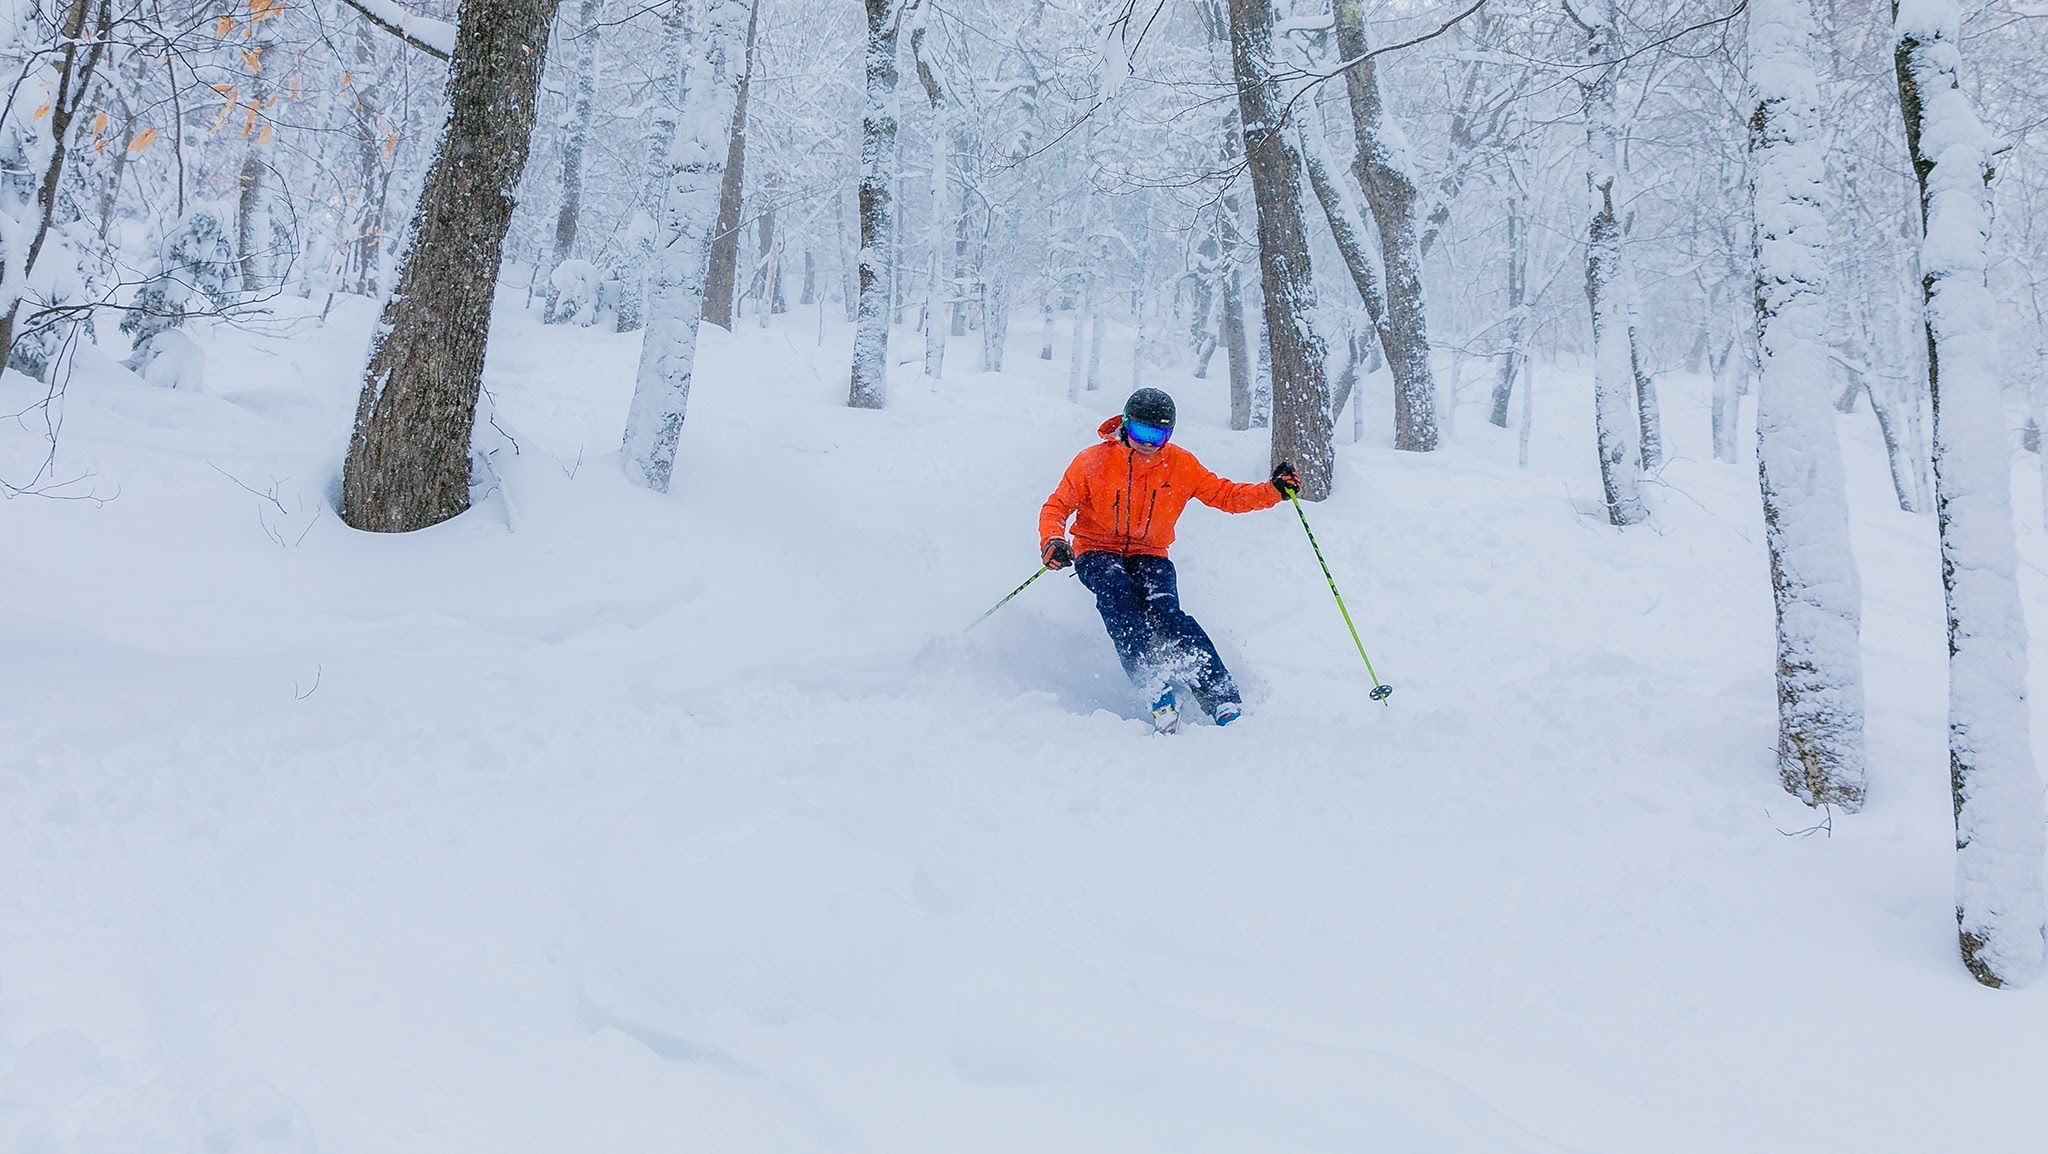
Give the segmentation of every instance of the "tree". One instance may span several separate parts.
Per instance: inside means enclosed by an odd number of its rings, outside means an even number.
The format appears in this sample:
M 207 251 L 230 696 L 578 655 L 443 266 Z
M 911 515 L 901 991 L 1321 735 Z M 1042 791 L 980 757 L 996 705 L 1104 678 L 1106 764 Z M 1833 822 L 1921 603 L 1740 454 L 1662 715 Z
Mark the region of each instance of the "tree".
M 1586 34 L 1586 52 L 1592 78 L 1583 82 L 1588 156 L 1587 185 L 1592 200 L 1586 252 L 1586 291 L 1591 311 L 1594 347 L 1597 444 L 1609 521 L 1618 527 L 1641 522 L 1647 515 L 1639 493 L 1639 425 L 1629 331 L 1632 289 L 1623 261 L 1621 225 L 1617 213 L 1620 190 L 1618 72 L 1622 56 L 1615 0 L 1589 0 L 1582 10 L 1566 7 Z
M 584 183 L 583 162 L 595 101 L 597 70 L 601 44 L 603 0 L 579 0 L 576 24 L 575 93 L 561 152 L 561 190 L 555 225 L 551 267 L 558 269 L 575 255 Z M 557 291 L 550 290 L 546 318 L 551 323 L 567 323 L 573 315 L 560 313 Z
M 728 330 L 733 330 L 746 156 L 748 104 L 757 39 L 758 2 L 750 8 L 738 89 L 731 123 L 725 167 L 723 171 L 716 228 L 712 239 L 703 297 L 703 320 Z
M 1849 538 L 1849 512 L 1829 387 L 1825 134 L 1814 58 L 1815 18 L 1811 0 L 1751 0 L 1748 12 L 1751 178 L 1758 385 L 1758 463 L 1776 611 L 1779 776 L 1786 789 L 1809 805 L 1834 804 L 1854 812 L 1864 801 L 1864 717 L 1860 657 L 1860 586 Z
M 896 221 L 892 198 L 898 118 L 897 78 L 897 46 L 899 22 L 896 0 L 864 0 L 867 22 L 865 54 L 866 102 L 862 130 L 862 156 L 859 195 L 860 244 L 858 306 L 848 405 L 859 408 L 882 408 L 886 402 L 890 299 L 894 268 Z
M 1356 146 L 1354 172 L 1370 206 L 1379 233 L 1385 268 L 1386 323 L 1382 328 L 1384 351 L 1395 382 L 1395 448 L 1425 452 L 1437 448 L 1436 387 L 1431 366 L 1426 303 L 1421 277 L 1422 258 L 1417 233 L 1416 182 L 1410 170 L 1404 137 L 1389 123 L 1363 21 L 1361 0 L 1336 0 L 1334 15 L 1336 45 L 1345 65 L 1345 79 L 1354 122 Z
M 1232 57 L 1247 165 L 1256 204 L 1267 345 L 1271 356 L 1273 389 L 1272 462 L 1293 462 L 1301 478 L 1301 497 L 1322 500 L 1331 492 L 1334 461 L 1333 428 L 1323 342 L 1309 325 L 1317 297 L 1302 213 L 1302 162 L 1291 138 L 1274 73 L 1273 11 L 1270 0 L 1229 0 Z
M 658 225 L 660 240 L 648 286 L 646 327 L 622 446 L 622 464 L 630 480 L 659 492 L 668 491 L 693 377 L 696 343 L 703 307 L 711 238 L 717 222 L 719 192 L 744 60 L 744 31 L 752 17 L 750 0 L 707 0 L 693 42 L 675 138 L 669 147 L 667 188 Z
M 456 27 L 447 120 L 410 227 L 413 240 L 395 292 L 385 305 L 375 332 L 343 475 L 342 520 L 366 531 L 401 532 L 424 528 L 458 515 L 469 507 L 470 443 L 499 264 L 530 142 L 536 89 L 546 53 L 547 31 L 560 0 L 465 0 Z
M 1949 644 L 1949 754 L 1957 851 L 1957 920 L 1963 961 L 1979 983 L 1993 987 L 2022 984 L 2039 973 L 2048 944 L 2048 906 L 2043 893 L 2044 805 L 2030 745 L 2025 621 L 2016 578 L 2017 557 L 2010 501 L 2010 468 L 1998 386 L 1997 307 L 1985 278 L 1992 216 L 1993 141 L 1960 88 L 1960 20 L 1950 0 L 1894 0 L 1895 66 L 1909 152 L 1920 189 L 1924 326 L 1934 419 L 1934 472 Z

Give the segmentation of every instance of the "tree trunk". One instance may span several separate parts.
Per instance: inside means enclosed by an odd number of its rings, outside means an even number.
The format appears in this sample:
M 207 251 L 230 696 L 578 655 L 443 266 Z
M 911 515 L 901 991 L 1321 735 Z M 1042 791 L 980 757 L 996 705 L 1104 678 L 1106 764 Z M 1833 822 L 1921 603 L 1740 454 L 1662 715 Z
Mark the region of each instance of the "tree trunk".
M 740 240 L 746 146 L 747 108 L 758 16 L 758 4 L 750 5 L 741 70 L 722 174 L 718 212 L 711 242 L 703 291 L 702 320 L 730 331 L 734 329 L 734 305 L 737 287 L 737 264 Z
M 1748 17 L 1753 275 L 1758 365 L 1758 464 L 1776 612 L 1779 775 L 1785 789 L 1810 806 L 1834 804 L 1854 813 L 1865 797 L 1863 688 L 1860 661 L 1860 585 L 1850 542 L 1846 489 L 1829 392 L 1829 310 L 1825 278 L 1829 256 L 1824 143 L 1814 59 L 1815 20 L 1811 0 L 1751 0 Z
M 1369 59 L 1344 71 L 1354 119 L 1357 151 L 1355 173 L 1369 204 L 1380 235 L 1384 262 L 1389 334 L 1393 337 L 1384 350 L 1395 381 L 1395 448 L 1410 451 L 1433 451 L 1437 446 L 1436 388 L 1432 371 L 1416 217 L 1416 187 L 1399 131 L 1387 123 L 1374 62 Z M 1360 0 L 1336 0 L 1334 29 L 1338 52 L 1345 61 L 1360 59 L 1369 49 Z
M 502 247 L 530 144 L 535 94 L 546 51 L 547 30 L 560 0 L 467 0 L 460 10 L 448 88 L 450 110 L 412 222 L 412 241 L 396 290 L 385 305 L 374 337 L 344 472 L 342 520 L 365 531 L 400 532 L 420 529 L 454 517 L 469 507 L 470 443 Z
M 1246 154 L 1257 211 L 1265 322 L 1273 383 L 1271 460 L 1292 462 L 1300 474 L 1302 498 L 1321 501 L 1331 492 L 1334 462 L 1333 429 L 1323 343 L 1308 323 L 1317 301 L 1302 216 L 1302 164 L 1284 120 L 1282 101 L 1272 74 L 1274 67 L 1273 9 L 1270 0 L 1231 0 L 1229 7 L 1233 65 Z
M 1351 177 L 1328 162 L 1318 110 L 1312 98 L 1303 100 L 1296 110 L 1303 115 L 1298 137 L 1306 173 L 1321 206 L 1340 257 L 1360 297 L 1375 336 L 1383 350 L 1392 350 L 1400 341 L 1389 324 L 1386 300 L 1381 284 L 1381 270 L 1378 256 L 1372 252 L 1365 233 L 1365 206 Z
M 578 230 L 583 179 L 582 161 L 594 108 L 603 0 L 580 0 L 577 19 L 577 50 L 575 58 L 575 91 L 568 128 L 563 138 L 560 201 L 557 212 L 552 257 L 554 269 L 573 257 Z M 556 324 L 569 318 L 556 315 L 558 293 L 551 280 L 545 321 Z
M 1631 324 L 1628 330 L 1630 369 L 1635 389 L 1639 427 L 1640 460 L 1644 469 L 1653 469 L 1662 465 L 1664 458 L 1661 440 L 1661 419 L 1654 377 L 1643 369 L 1639 341 L 1635 327 Z
M 1509 335 L 1508 344 L 1493 393 L 1489 419 L 1495 427 L 1508 428 L 1513 387 L 1526 357 L 1527 309 L 1526 295 L 1528 250 L 1526 193 L 1518 188 L 1507 197 L 1505 214 L 1507 241 L 1507 292 Z
M 859 307 L 853 354 L 849 398 L 851 407 L 879 409 L 886 403 L 888 346 L 896 225 L 891 193 L 895 175 L 897 123 L 897 25 L 895 0 L 864 0 L 867 22 L 865 61 L 866 91 L 859 204 L 862 243 L 859 278 Z
M 1009 253 L 1016 241 L 1017 219 L 1015 208 L 1007 202 L 991 208 L 990 239 L 996 255 L 994 259 L 985 259 L 984 266 L 988 271 L 983 288 L 984 296 L 982 326 L 982 368 L 984 372 L 1001 372 L 1003 367 L 1010 313 Z
M 1614 0 L 1595 0 L 1582 15 L 1596 22 L 1588 26 L 1588 60 L 1594 76 L 1586 86 L 1585 117 L 1589 156 L 1588 183 L 1592 204 L 1588 235 L 1586 283 L 1594 336 L 1597 442 L 1606 504 L 1611 523 L 1619 527 L 1636 523 L 1648 516 L 1639 493 L 1639 423 L 1629 338 L 1630 281 L 1622 264 L 1622 240 L 1616 207 L 1620 196 L 1618 81 L 1620 39 Z
M 659 492 L 668 492 L 693 377 L 695 348 L 704 304 L 711 240 L 716 228 L 728 141 L 722 137 L 736 125 L 734 111 L 745 63 L 745 31 L 752 7 L 748 0 L 707 0 L 690 35 L 690 55 L 675 136 L 668 149 L 667 187 L 658 221 L 658 252 L 648 282 L 647 323 L 622 445 L 622 467 L 631 481 Z
M 1049 289 L 1047 295 L 1041 300 L 1043 321 L 1042 335 L 1039 359 L 1049 361 L 1054 360 L 1054 333 L 1055 311 Z
M 660 214 L 668 180 L 667 161 L 669 145 L 673 142 L 682 98 L 683 45 L 687 37 L 691 0 L 671 0 L 663 18 L 660 94 L 650 115 L 642 146 L 643 162 L 634 216 L 627 230 L 626 255 L 621 273 L 622 295 L 617 314 L 617 331 L 625 332 L 639 331 L 646 323 L 648 280 L 654 268 L 658 238 L 655 220 Z
M 1246 330 L 1243 294 L 1241 284 L 1242 270 L 1234 263 L 1227 263 L 1221 290 L 1222 296 L 1219 339 L 1226 351 L 1230 391 L 1230 429 L 1241 431 L 1251 429 L 1253 381 L 1255 368 Z
M 2010 496 L 2010 457 L 2003 426 L 1996 333 L 1997 304 L 1987 286 L 1994 143 L 1959 88 L 1960 20 L 1950 0 L 1894 0 L 1895 63 L 1908 143 L 1922 198 L 1924 323 L 1934 418 L 1934 471 L 1949 643 L 1949 761 L 1957 851 L 1956 915 L 1963 961 L 1979 983 L 1993 987 L 2024 984 L 2039 972 L 2048 941 L 2048 907 L 2043 894 L 2044 811 L 2041 782 L 2032 756 L 2027 698 L 2027 630 L 2016 577 L 2017 559 Z

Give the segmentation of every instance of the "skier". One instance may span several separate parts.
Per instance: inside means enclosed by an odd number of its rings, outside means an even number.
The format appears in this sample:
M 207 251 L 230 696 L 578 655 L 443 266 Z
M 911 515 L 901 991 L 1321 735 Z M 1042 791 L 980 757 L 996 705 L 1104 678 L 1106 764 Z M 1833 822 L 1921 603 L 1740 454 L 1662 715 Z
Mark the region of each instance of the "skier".
M 1294 467 L 1282 461 L 1266 483 L 1235 483 L 1212 474 L 1187 450 L 1169 443 L 1177 417 L 1174 402 L 1165 391 L 1148 387 L 1132 392 L 1119 416 L 1109 418 L 1097 429 L 1102 442 L 1079 452 L 1042 508 L 1038 525 L 1043 565 L 1056 571 L 1073 564 L 1084 586 L 1091 591 L 1126 674 L 1152 701 L 1152 718 L 1158 731 L 1173 732 L 1179 720 L 1171 679 L 1179 679 L 1218 725 L 1227 725 L 1243 714 L 1238 689 L 1207 634 L 1179 605 L 1175 567 L 1167 556 L 1176 521 L 1190 499 L 1233 514 L 1272 508 L 1300 484 Z M 1065 537 L 1069 520 L 1074 519 L 1072 544 Z

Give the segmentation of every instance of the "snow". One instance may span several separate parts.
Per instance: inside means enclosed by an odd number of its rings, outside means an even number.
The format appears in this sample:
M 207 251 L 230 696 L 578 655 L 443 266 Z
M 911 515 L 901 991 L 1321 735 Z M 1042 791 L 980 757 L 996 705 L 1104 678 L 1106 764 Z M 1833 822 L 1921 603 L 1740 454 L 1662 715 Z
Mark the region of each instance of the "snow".
M 1154 738 L 1078 585 L 1050 575 L 965 638 L 958 631 L 1033 569 L 1037 506 L 1120 394 L 1066 403 L 1061 359 L 892 393 L 886 410 L 845 407 L 849 327 L 800 308 L 768 329 L 705 330 L 672 494 L 632 486 L 616 464 L 639 338 L 542 325 L 511 296 L 496 319 L 488 373 L 491 493 L 460 519 L 411 535 L 354 534 L 328 510 L 374 306 L 340 297 L 324 328 L 291 297 L 263 330 L 192 326 L 209 364 L 203 389 L 164 391 L 89 357 L 67 388 L 58 465 L 102 500 L 0 502 L 0 733 L 0 1149 L 72 1154 L 161 1149 L 404 1154 L 606 1151 L 1708 1151 L 2033 1150 L 2048 1123 L 2040 1060 L 2048 987 L 1985 992 L 1956 961 L 1939 564 L 1931 521 L 1897 512 L 1867 415 L 1840 425 L 1866 598 L 1871 802 L 1823 834 L 1775 780 L 1772 605 L 1752 468 L 1711 462 L 1704 378 L 1664 377 L 1672 462 L 1648 493 L 1655 530 L 1602 524 L 1587 371 L 1539 367 L 1531 471 L 1514 468 L 1515 435 L 1469 413 L 1437 454 L 1392 452 L 1386 377 L 1369 380 L 1368 444 L 1340 446 L 1336 496 L 1307 510 L 1393 701 L 1378 706 L 1293 514 L 1188 513 L 1176 551 L 1183 594 L 1248 690 L 1245 719 Z M 1183 411 L 1178 440 L 1228 477 L 1263 476 L 1266 444 L 1228 429 L 1226 385 L 1159 370 Z M 2025 537 L 2021 589 L 2042 622 L 2048 539 Z M 0 471 L 41 458 L 34 431 L 0 424 Z M 41 389 L 9 373 L 0 400 L 16 410 Z M 1112 326 L 1105 363 L 1124 365 L 1131 334 Z
M 396 0 L 346 0 L 350 5 L 362 11 L 373 19 L 402 32 L 409 38 L 450 58 L 455 53 L 456 27 L 452 23 L 418 14 Z

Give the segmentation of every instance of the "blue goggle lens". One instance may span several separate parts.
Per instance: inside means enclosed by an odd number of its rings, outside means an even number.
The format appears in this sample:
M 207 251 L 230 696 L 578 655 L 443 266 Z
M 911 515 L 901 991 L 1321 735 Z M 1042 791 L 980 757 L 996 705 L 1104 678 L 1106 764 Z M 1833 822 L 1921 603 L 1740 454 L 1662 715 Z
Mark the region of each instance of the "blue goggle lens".
M 1131 441 L 1150 447 L 1162 446 L 1169 440 L 1172 430 L 1126 418 L 1125 423 L 1126 433 Z

